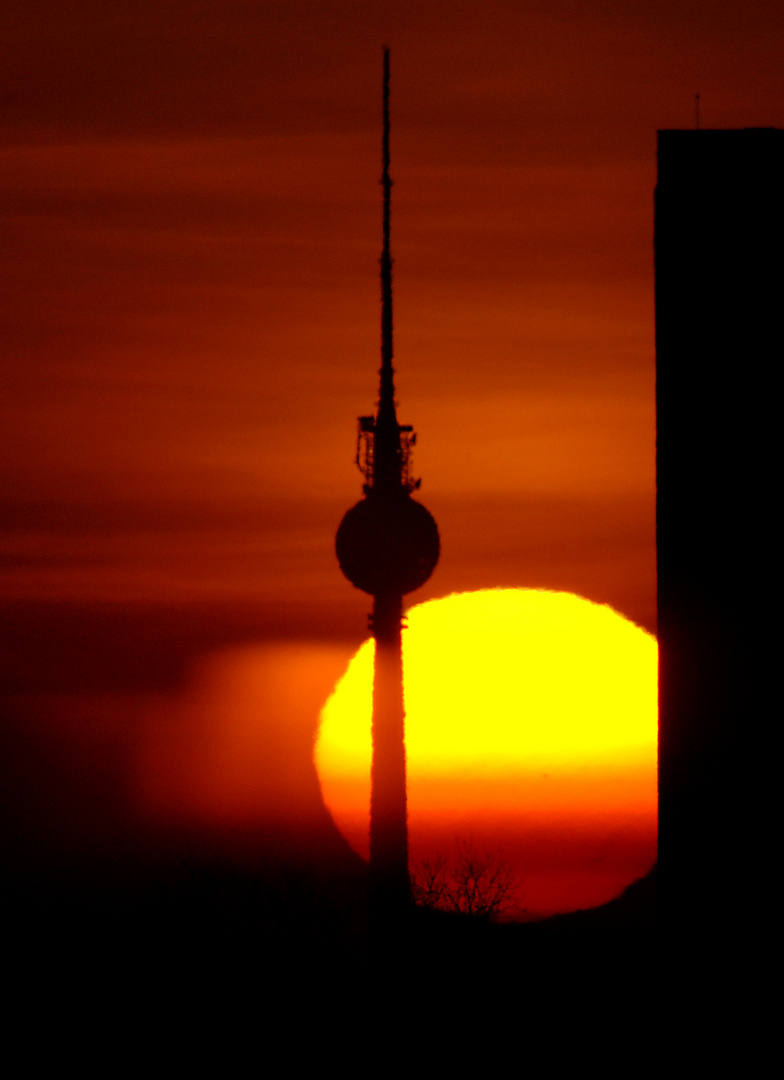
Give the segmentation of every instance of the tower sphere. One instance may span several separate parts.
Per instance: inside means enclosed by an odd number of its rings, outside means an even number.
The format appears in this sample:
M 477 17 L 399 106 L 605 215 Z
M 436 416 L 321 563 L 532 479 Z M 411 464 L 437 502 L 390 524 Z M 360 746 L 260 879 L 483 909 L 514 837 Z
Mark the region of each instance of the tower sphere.
M 415 590 L 427 581 L 436 565 L 440 552 L 440 541 L 435 519 L 425 507 L 411 498 L 405 490 L 381 497 L 371 489 L 370 493 L 347 511 L 338 529 L 336 537 L 336 553 L 342 571 L 355 587 L 373 595 L 385 592 L 405 594 Z

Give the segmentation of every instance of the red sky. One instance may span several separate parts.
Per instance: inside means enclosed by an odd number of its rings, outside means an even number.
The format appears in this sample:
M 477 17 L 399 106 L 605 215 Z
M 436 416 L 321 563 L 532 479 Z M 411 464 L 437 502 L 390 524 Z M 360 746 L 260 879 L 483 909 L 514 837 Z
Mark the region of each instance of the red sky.
M 356 416 L 373 410 L 379 352 L 380 146 L 381 45 L 392 49 L 392 147 L 396 365 L 400 417 L 420 433 L 414 467 L 442 535 L 442 563 L 416 601 L 462 589 L 512 585 L 567 589 L 610 604 L 646 628 L 655 629 L 653 219 L 657 129 L 694 126 L 696 92 L 704 127 L 783 126 L 782 7 L 776 0 L 677 2 L 339 2 L 174 0 L 164 4 L 6 0 L 0 15 L 0 172 L 2 245 L 2 588 L 10 690 L 61 689 L 71 664 L 92 678 L 69 629 L 48 633 L 48 613 L 55 601 L 90 618 L 89 647 L 111 673 L 113 651 L 144 655 L 144 629 L 126 630 L 136 611 L 209 609 L 231 622 L 241 607 L 244 636 L 361 640 L 368 602 L 340 576 L 331 545 L 340 516 L 361 493 L 353 462 Z

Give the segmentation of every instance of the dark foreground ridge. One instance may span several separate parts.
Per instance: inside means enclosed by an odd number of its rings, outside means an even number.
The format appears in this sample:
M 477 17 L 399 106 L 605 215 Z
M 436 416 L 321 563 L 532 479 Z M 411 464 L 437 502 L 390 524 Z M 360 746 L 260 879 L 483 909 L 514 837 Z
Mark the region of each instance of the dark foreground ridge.
M 396 928 L 396 953 L 379 972 L 377 950 L 369 961 L 365 867 L 360 861 L 331 869 L 272 862 L 245 869 L 194 856 L 177 862 L 122 861 L 17 870 L 3 885 L 10 979 L 19 993 L 76 986 L 90 998 L 120 1001 L 142 992 L 149 1001 L 162 994 L 175 1010 L 194 1000 L 219 1007 L 235 996 L 254 1001 L 273 991 L 279 1000 L 296 1000 L 299 1009 L 328 1010 L 341 1000 L 362 1007 L 363 989 L 372 985 L 393 987 L 412 972 L 417 974 L 409 988 L 411 1004 L 430 998 L 429 1007 L 447 1013 L 455 1007 L 483 1012 L 499 994 L 507 1007 L 559 1011 L 583 1008 L 583 993 L 616 994 L 621 985 L 644 995 L 653 980 L 655 871 L 603 907 L 534 923 L 498 924 L 472 916 L 413 908 L 403 942 Z

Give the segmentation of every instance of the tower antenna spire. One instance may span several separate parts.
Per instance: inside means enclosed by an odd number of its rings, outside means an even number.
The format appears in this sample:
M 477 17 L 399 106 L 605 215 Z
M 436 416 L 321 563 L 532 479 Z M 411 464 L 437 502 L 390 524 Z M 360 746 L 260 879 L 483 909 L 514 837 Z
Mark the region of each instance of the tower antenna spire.
M 390 146 L 390 49 L 384 46 L 383 88 L 382 169 L 381 183 L 383 195 L 382 235 L 383 239 L 380 263 L 381 301 L 381 358 L 379 395 L 375 420 L 372 456 L 372 484 L 377 487 L 396 488 L 403 482 L 408 459 L 406 438 L 401 444 L 401 431 L 396 414 L 393 359 L 393 327 L 392 264 L 390 230 L 391 209 Z
M 380 405 L 385 396 L 391 396 L 393 405 L 394 392 L 392 360 L 393 354 L 392 273 L 390 230 L 391 196 L 392 181 L 389 174 L 390 160 L 390 125 L 389 102 L 390 72 L 390 50 L 384 47 L 383 95 L 382 174 L 381 181 L 383 192 L 383 243 L 381 261 L 382 330 L 381 349 L 382 363 L 381 370 Z

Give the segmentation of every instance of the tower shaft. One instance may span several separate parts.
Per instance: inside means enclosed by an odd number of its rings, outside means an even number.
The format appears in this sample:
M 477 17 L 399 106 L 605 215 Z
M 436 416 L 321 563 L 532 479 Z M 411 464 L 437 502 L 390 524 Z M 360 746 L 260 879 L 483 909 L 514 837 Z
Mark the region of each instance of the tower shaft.
M 404 709 L 401 626 L 402 618 L 402 595 L 391 590 L 374 595 L 373 616 L 375 652 L 373 695 L 370 827 L 370 867 L 371 889 L 375 908 L 397 910 L 409 900 L 408 846 Z

